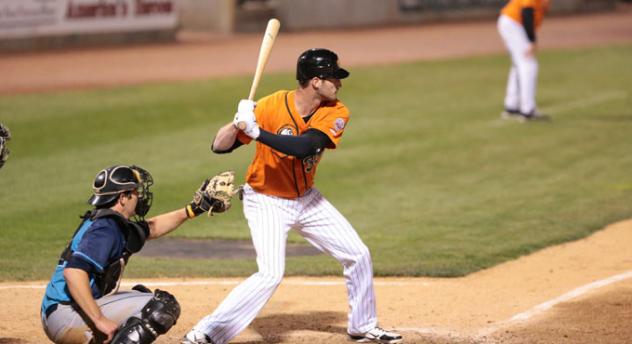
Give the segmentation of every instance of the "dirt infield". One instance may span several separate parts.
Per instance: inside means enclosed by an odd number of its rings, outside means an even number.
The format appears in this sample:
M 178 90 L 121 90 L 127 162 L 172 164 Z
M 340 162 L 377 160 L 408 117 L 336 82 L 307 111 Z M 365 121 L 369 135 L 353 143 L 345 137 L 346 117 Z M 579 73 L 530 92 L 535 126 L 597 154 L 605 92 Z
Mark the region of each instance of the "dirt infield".
M 406 343 L 619 343 L 629 343 L 632 333 L 632 253 L 628 245 L 632 240 L 632 220 L 612 225 L 583 240 L 548 248 L 531 255 L 461 278 L 446 279 L 426 278 L 376 278 L 376 288 L 380 321 L 384 326 L 396 328 L 406 335 Z M 293 277 L 287 278 L 256 320 L 235 342 L 244 343 L 336 343 L 345 341 L 346 312 L 347 308 L 345 287 L 341 277 L 315 278 Z M 46 338 L 40 328 L 38 312 L 45 281 L 24 283 L 0 283 L 0 302 L 5 308 L 0 314 L 0 343 L 12 343 L 11 339 L 23 341 L 14 343 L 44 343 Z M 174 343 L 203 316 L 211 311 L 241 279 L 183 279 L 128 281 L 124 287 L 139 282 L 173 292 L 182 303 L 182 315 L 176 327 L 157 343 Z
M 418 278 L 377 278 L 376 283 L 379 319 L 383 326 L 397 329 L 405 335 L 407 343 L 630 343 L 632 336 L 632 256 L 632 220 L 612 225 L 583 240 L 545 249 L 534 254 L 462 278 L 444 279 Z M 216 37 L 189 38 L 179 44 L 110 49 L 97 49 L 0 56 L 0 94 L 112 86 L 159 81 L 200 79 L 226 75 L 252 73 L 260 36 L 244 35 L 230 38 Z M 352 66 L 501 52 L 502 48 L 492 21 L 458 24 L 317 33 L 281 34 L 267 68 L 271 71 L 293 70 L 296 56 L 308 46 L 327 46 L 340 53 L 345 65 Z M 287 278 L 256 320 L 235 342 L 244 343 L 345 343 L 347 300 L 342 277 L 312 278 Z M 627 7 L 613 13 L 547 19 L 541 35 L 541 49 L 632 43 L 632 11 Z M 0 343 L 46 343 L 46 338 L 39 323 L 39 309 L 45 281 L 0 283 Z M 157 343 L 174 343 L 204 315 L 210 312 L 241 279 L 177 279 L 142 281 L 148 286 L 168 290 L 177 296 L 182 306 L 182 315 L 176 327 Z M 127 287 L 137 281 L 127 281 Z

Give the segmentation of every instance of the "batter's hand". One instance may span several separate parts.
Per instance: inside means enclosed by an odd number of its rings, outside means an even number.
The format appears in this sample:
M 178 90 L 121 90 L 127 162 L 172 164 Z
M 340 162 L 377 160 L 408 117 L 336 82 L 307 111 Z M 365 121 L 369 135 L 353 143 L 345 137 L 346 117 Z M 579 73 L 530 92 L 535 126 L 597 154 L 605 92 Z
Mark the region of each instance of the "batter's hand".
M 258 138 L 260 134 L 260 130 L 258 125 L 256 119 L 254 112 L 255 103 L 253 101 L 244 99 L 240 101 L 237 112 L 234 117 L 233 124 L 237 129 L 239 124 L 239 123 L 243 123 L 247 126 L 242 130 L 245 134 L 254 139 Z
M 256 104 L 254 101 L 247 99 L 243 99 L 239 101 L 237 113 L 238 112 L 254 112 L 255 106 L 256 108 Z

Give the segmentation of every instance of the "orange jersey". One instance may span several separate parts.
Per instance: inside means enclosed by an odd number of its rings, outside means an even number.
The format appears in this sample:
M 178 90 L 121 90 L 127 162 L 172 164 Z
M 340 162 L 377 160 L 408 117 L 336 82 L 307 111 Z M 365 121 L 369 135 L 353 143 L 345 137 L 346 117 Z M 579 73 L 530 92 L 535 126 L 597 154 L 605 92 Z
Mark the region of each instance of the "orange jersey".
M 295 91 L 279 91 L 257 101 L 255 111 L 256 119 L 261 129 L 280 135 L 300 135 L 309 129 L 317 129 L 328 136 L 332 144 L 326 148 L 335 149 L 339 143 L 349 118 L 349 109 L 339 101 L 329 104 L 323 104 L 316 110 L 306 123 L 295 108 Z M 282 153 L 257 141 L 255 156 L 248 169 L 246 179 L 248 184 L 256 191 L 264 194 L 286 198 L 295 198 L 302 195 L 313 186 L 316 169 L 324 151 L 317 155 L 308 157 L 302 160 Z M 253 140 L 240 131 L 237 138 L 243 143 L 248 144 Z
M 548 9 L 549 5 L 549 0 L 511 0 L 502 8 L 501 13 L 511 18 L 522 25 L 522 9 L 530 7 L 534 9 L 534 25 L 537 30 L 541 24 L 544 16 Z

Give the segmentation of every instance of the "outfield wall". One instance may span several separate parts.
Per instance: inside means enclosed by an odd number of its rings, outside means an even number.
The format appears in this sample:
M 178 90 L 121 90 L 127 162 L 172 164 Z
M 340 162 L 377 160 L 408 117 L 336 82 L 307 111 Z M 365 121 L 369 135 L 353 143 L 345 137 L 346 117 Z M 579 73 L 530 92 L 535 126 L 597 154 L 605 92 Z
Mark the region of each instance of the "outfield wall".
M 283 31 L 349 28 L 385 25 L 412 24 L 451 20 L 455 21 L 464 20 L 493 18 L 497 16 L 500 8 L 509 0 L 316 0 L 188 0 L 182 2 L 181 13 L 186 13 L 186 19 L 181 15 L 183 28 L 188 30 L 217 32 L 219 27 L 219 32 L 257 32 L 264 29 L 268 18 L 275 17 L 281 20 Z M 616 0 L 551 0 L 551 15 L 610 10 L 615 8 Z M 215 13 L 210 8 L 217 8 L 219 2 L 223 2 L 224 12 L 229 19 L 218 20 Z M 198 23 L 205 23 L 206 28 Z
M 226 34 L 237 32 L 258 32 L 264 29 L 268 19 L 274 17 L 281 19 L 283 31 L 347 28 L 375 26 L 494 18 L 507 0 L 269 0 L 0 0 L 0 51 L 15 50 L 28 50 L 77 46 L 165 41 L 174 41 L 179 30 Z M 617 0 L 552 0 L 551 14 L 573 13 L 614 9 Z
M 279 0 L 271 3 L 276 3 L 278 17 L 282 22 L 286 30 L 298 30 L 320 28 L 346 28 L 379 25 L 403 24 L 433 22 L 447 20 L 459 20 L 493 18 L 498 15 L 499 9 L 503 7 L 507 0 L 347 0 L 343 1 L 335 0 Z M 551 0 L 550 14 L 576 13 L 589 11 L 608 10 L 614 9 L 616 0 Z
M 17 50 L 111 43 L 131 43 L 148 41 L 173 40 L 178 26 L 177 0 L 0 0 L 0 50 Z

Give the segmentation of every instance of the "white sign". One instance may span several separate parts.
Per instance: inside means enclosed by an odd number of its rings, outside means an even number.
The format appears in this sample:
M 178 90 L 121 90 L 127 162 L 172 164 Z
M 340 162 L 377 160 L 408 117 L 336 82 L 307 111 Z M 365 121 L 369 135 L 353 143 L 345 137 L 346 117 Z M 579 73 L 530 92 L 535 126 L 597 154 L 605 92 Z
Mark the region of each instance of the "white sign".
M 0 0 L 0 38 L 19 38 L 48 36 L 70 34 L 119 32 L 175 28 L 177 24 L 176 0 Z

